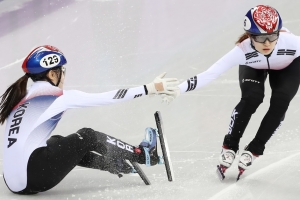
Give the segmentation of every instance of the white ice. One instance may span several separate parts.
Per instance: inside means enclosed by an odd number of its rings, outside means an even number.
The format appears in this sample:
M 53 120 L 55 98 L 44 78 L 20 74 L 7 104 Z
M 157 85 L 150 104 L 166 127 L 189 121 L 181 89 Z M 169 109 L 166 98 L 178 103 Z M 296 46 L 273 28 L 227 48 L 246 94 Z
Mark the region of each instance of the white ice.
M 65 89 L 74 89 L 90 92 L 102 92 L 141 85 L 151 82 L 155 77 L 164 71 L 168 72 L 167 77 L 176 77 L 183 81 L 205 70 L 233 47 L 236 40 L 243 32 L 243 19 L 247 11 L 258 4 L 270 4 L 280 12 L 284 26 L 295 34 L 300 35 L 299 1 L 243 0 L 210 1 L 190 0 L 161 0 L 157 1 L 135 0 L 93 0 L 0 0 L 0 93 L 2 94 L 8 86 L 23 75 L 21 67 L 24 58 L 31 49 L 39 45 L 49 44 L 58 47 L 68 59 Z M 198 90 L 183 94 L 170 105 L 161 104 L 159 97 L 144 97 L 115 105 L 93 108 L 68 110 L 52 134 L 68 135 L 83 127 L 90 127 L 121 139 L 132 144 L 139 144 L 143 137 L 144 129 L 148 126 L 155 127 L 154 111 L 161 111 L 172 157 L 176 181 L 168 183 L 163 165 L 147 168 L 142 166 L 153 185 L 147 187 L 138 176 L 125 176 L 121 179 L 106 172 L 77 167 L 59 184 L 49 191 L 31 196 L 22 196 L 11 193 L 7 188 L 4 181 L 0 181 L 0 200 L 47 199 L 81 200 L 96 199 L 146 199 L 253 200 L 280 200 L 284 199 L 293 200 L 299 199 L 300 171 L 299 94 L 291 102 L 284 124 L 271 139 L 267 145 L 265 154 L 256 160 L 252 168 L 245 172 L 241 180 L 236 183 L 237 163 L 227 171 L 225 182 L 219 182 L 215 172 L 223 137 L 227 133 L 231 112 L 240 99 L 240 93 L 238 81 L 238 67 L 235 66 L 208 85 Z M 241 149 L 253 138 L 263 117 L 269 107 L 270 89 L 266 80 L 266 96 L 264 102 L 253 116 L 241 141 Z M 4 141 L 1 136 L 0 168 L 2 172 L 2 151 Z M 5 126 L 0 126 L 1 134 Z

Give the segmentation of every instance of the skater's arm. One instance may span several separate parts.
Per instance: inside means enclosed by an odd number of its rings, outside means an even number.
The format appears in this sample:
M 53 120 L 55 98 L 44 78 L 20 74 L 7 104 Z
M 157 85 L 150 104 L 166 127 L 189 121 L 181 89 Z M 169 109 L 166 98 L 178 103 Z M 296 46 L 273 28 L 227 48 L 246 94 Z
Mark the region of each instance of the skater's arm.
M 180 89 L 180 93 L 183 93 L 197 89 L 209 83 L 213 80 L 215 79 L 223 73 L 234 66 L 236 66 L 243 63 L 245 59 L 245 55 L 241 49 L 241 48 L 237 46 L 234 48 L 215 63 L 208 69 L 205 71 L 195 76 L 194 76 L 187 80 L 183 82 L 178 86 Z
M 65 90 L 64 93 L 63 98 L 64 102 L 68 108 L 89 107 L 94 106 L 98 106 L 112 104 L 122 102 L 139 97 L 146 95 L 145 89 L 144 86 L 139 86 L 139 87 L 120 89 L 102 93 L 86 93 L 81 91 L 75 90 Z
M 134 87 L 134 88 L 114 90 L 112 91 L 101 93 L 86 93 L 81 91 L 75 90 L 64 90 L 62 95 L 57 98 L 45 111 L 39 118 L 36 123 L 38 125 L 58 114 L 67 110 L 67 109 L 74 108 L 89 107 L 98 106 L 117 103 L 136 98 L 145 95 L 145 91 L 144 86 Z
M 62 94 L 54 101 L 39 119 L 37 124 L 40 124 L 46 120 L 54 116 L 71 108 L 91 107 L 118 103 L 122 102 L 143 96 L 151 94 L 172 94 L 174 85 L 178 84 L 177 79 L 173 78 L 163 78 L 165 74 L 164 73 L 154 79 L 154 81 L 148 84 L 136 87 L 131 88 L 119 89 L 107 92 L 101 93 L 86 93 L 81 91 L 75 90 L 64 90 Z
M 154 81 L 148 84 L 141 86 L 132 88 L 120 89 L 102 93 L 87 93 L 75 90 L 65 90 L 62 96 L 62 100 L 57 100 L 62 102 L 60 103 L 66 105 L 65 109 L 72 108 L 85 107 L 94 106 L 98 106 L 117 103 L 129 100 L 150 94 L 167 94 L 172 95 L 174 92 L 174 86 L 178 84 L 177 78 L 163 78 L 166 74 L 165 72 L 154 79 Z

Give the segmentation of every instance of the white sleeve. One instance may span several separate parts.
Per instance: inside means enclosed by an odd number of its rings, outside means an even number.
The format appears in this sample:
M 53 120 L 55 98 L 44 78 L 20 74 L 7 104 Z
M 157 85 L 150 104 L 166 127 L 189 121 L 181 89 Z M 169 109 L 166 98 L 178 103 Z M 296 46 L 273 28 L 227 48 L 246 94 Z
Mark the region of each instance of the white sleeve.
M 229 52 L 220 59 L 210 67 L 210 68 L 203 72 L 181 83 L 179 86 L 181 93 L 182 93 L 197 89 L 207 84 L 218 77 L 220 75 L 226 71 L 234 66 L 245 63 L 245 55 L 240 47 L 236 46 Z
M 51 105 L 39 118 L 35 124 L 40 124 L 54 116 L 71 108 L 90 107 L 94 106 L 98 106 L 117 103 L 140 97 L 146 94 L 144 86 L 134 87 L 134 88 L 114 90 L 112 91 L 101 93 L 87 93 L 76 90 L 64 90 L 62 95 L 55 100 Z
M 62 97 L 67 109 L 70 108 L 89 107 L 94 106 L 98 106 L 110 104 L 113 104 L 125 101 L 146 95 L 145 91 L 144 86 L 140 86 L 138 87 L 123 89 L 115 90 L 107 92 L 101 93 L 87 93 L 75 90 L 64 90 Z

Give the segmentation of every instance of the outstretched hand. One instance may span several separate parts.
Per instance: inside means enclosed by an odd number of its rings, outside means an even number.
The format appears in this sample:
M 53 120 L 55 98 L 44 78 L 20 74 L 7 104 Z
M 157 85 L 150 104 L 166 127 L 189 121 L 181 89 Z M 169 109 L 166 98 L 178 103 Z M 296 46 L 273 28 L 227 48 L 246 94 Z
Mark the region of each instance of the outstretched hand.
M 176 98 L 180 95 L 180 91 L 179 87 L 176 86 L 174 90 L 174 93 L 172 94 L 163 94 L 161 95 L 162 101 L 162 103 L 167 103 L 168 105 Z
M 177 86 L 179 83 L 180 82 L 176 79 L 178 78 L 164 78 L 165 74 L 166 76 L 166 71 L 155 78 L 154 81 L 146 85 L 146 87 L 148 91 L 148 95 L 158 94 L 175 95 L 176 92 L 174 91 L 178 88 Z

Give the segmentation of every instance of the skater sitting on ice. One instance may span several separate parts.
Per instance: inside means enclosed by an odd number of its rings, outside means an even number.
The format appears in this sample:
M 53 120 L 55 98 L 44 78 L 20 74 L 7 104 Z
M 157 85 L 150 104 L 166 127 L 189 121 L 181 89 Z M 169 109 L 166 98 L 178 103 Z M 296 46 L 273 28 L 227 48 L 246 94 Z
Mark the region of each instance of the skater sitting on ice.
M 180 94 L 200 88 L 207 84 L 232 67 L 239 65 L 239 80 L 241 91 L 241 100 L 233 110 L 231 117 L 228 134 L 226 134 L 223 142 L 219 168 L 223 180 L 225 170 L 231 166 L 239 149 L 239 142 L 252 115 L 263 101 L 264 95 L 264 83 L 269 74 L 269 81 L 272 92 L 269 109 L 264 117 L 254 138 L 245 148 L 241 153 L 238 164 L 240 174 L 251 166 L 254 160 L 264 153 L 266 143 L 283 121 L 290 102 L 297 92 L 300 81 L 300 38 L 292 34 L 286 29 L 282 27 L 282 20 L 277 10 L 269 6 L 263 5 L 258 5 L 247 12 L 243 22 L 245 32 L 238 40 L 235 47 L 205 71 L 187 80 L 179 85 L 180 92 L 172 96 L 165 96 L 164 99 L 168 103 Z
M 131 145 L 106 134 L 87 128 L 83 128 L 65 137 L 57 135 L 49 137 L 65 111 L 70 108 L 74 108 L 112 104 L 129 100 L 145 95 L 154 94 L 163 94 L 174 95 L 173 85 L 178 83 L 176 78 L 163 78 L 165 73 L 155 78 L 153 82 L 145 85 L 133 88 L 116 90 L 103 93 L 86 93 L 75 90 L 63 90 L 66 71 L 65 65 L 67 61 L 63 53 L 53 46 L 46 45 L 35 48 L 25 59 L 22 66 L 25 75 L 10 86 L 2 96 L 0 111 L 0 123 L 3 124 L 6 120 L 6 127 L 4 141 L 3 175 L 7 186 L 12 192 L 19 194 L 33 194 L 49 190 L 55 186 L 77 165 L 85 167 L 109 171 L 114 174 L 131 173 L 132 168 L 125 160 L 150 166 L 157 164 L 158 160 L 156 148 L 156 134 L 152 134 L 153 128 L 146 129 L 146 139 L 137 147 Z M 26 91 L 28 78 L 32 79 L 34 83 Z

